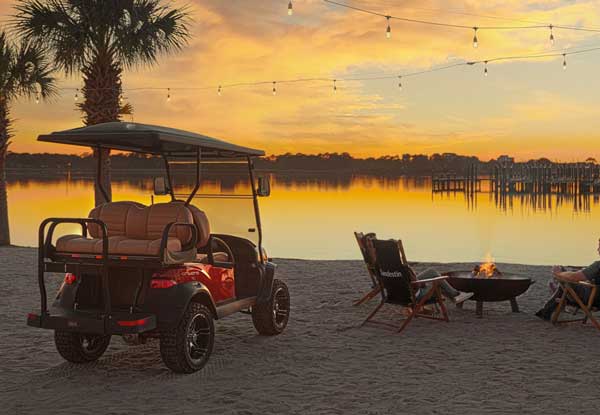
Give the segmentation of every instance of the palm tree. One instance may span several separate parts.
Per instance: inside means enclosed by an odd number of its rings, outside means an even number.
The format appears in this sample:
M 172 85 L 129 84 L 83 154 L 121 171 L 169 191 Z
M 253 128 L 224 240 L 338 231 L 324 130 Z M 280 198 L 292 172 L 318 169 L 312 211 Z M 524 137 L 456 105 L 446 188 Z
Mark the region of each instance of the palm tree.
M 55 94 L 55 79 L 51 76 L 52 68 L 44 50 L 30 42 L 24 41 L 17 45 L 9 41 L 5 32 L 0 29 L 0 246 L 10 245 L 10 239 L 8 215 L 7 188 L 6 184 L 5 169 L 6 156 L 12 135 L 10 112 L 10 105 L 16 100 L 23 97 L 39 99 L 45 99 Z
M 14 27 L 27 40 L 40 42 L 53 51 L 55 64 L 69 76 L 80 72 L 83 76 L 83 103 L 79 105 L 85 125 L 91 125 L 107 122 L 120 121 L 122 90 L 121 80 L 123 71 L 141 64 L 155 64 L 160 54 L 178 51 L 187 44 L 189 36 L 188 25 L 189 15 L 186 8 L 179 9 L 168 6 L 165 0 L 17 0 Z M 101 182 L 111 198 L 109 151 L 104 150 L 94 154 L 101 159 Z M 106 202 L 96 181 L 96 205 Z

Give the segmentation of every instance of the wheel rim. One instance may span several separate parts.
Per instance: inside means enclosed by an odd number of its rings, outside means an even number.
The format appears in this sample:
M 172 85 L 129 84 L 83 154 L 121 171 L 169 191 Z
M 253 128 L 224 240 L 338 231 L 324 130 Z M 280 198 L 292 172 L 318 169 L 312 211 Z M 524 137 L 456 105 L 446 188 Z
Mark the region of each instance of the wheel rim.
M 83 334 L 78 337 L 80 342 L 82 351 L 87 354 L 92 355 L 97 353 L 101 351 L 104 346 L 104 341 L 105 337 L 101 336 Z
M 273 319 L 275 326 L 279 329 L 283 328 L 287 324 L 287 320 L 289 315 L 289 309 L 290 305 L 289 296 L 287 292 L 282 288 L 278 288 L 273 295 Z
M 207 358 L 211 341 L 212 332 L 210 322 L 206 316 L 201 314 L 196 314 L 189 324 L 187 334 L 186 348 L 189 359 L 195 365 L 202 363 Z

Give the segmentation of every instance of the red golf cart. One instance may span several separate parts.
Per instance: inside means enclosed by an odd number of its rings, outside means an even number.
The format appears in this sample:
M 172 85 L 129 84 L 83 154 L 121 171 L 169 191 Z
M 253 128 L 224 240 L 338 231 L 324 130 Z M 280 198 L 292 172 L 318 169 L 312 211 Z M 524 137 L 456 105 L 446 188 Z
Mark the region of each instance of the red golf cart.
M 278 335 L 285 329 L 289 319 L 290 297 L 285 283 L 274 278 L 276 265 L 269 261 L 263 247 L 258 198 L 271 194 L 268 178 L 255 179 L 253 160 L 264 155 L 263 151 L 243 147 L 212 138 L 176 129 L 132 123 L 115 122 L 41 135 L 39 141 L 148 154 L 162 158 L 167 176 L 154 179 L 154 194 L 170 199 L 166 202 L 147 205 L 131 201 L 112 202 L 104 188 L 99 187 L 107 202 L 93 209 L 87 218 L 48 218 L 39 227 L 39 250 L 38 279 L 41 296 L 41 310 L 28 315 L 27 325 L 54 330 L 56 347 L 61 356 L 70 362 L 83 363 L 97 360 L 105 352 L 113 335 L 123 336 L 129 343 L 145 342 L 149 338 L 159 338 L 162 360 L 174 372 L 191 373 L 205 366 L 213 349 L 215 332 L 213 321 L 237 312 L 250 313 L 256 330 L 262 335 Z M 257 236 L 255 243 L 243 235 L 211 233 L 209 219 L 203 211 L 191 203 L 194 198 L 218 200 L 219 206 L 227 199 L 248 200 L 254 223 L 244 231 Z M 201 174 L 207 165 L 243 167 L 250 185 L 246 194 L 200 194 Z M 193 164 L 193 189 L 181 200 L 175 192 L 172 177 L 173 164 Z M 62 273 L 64 280 L 52 304 L 48 307 L 45 273 Z M 80 227 L 82 232 L 72 235 L 55 235 L 56 227 L 63 224 Z M 238 216 L 223 212 L 219 222 L 235 221 Z

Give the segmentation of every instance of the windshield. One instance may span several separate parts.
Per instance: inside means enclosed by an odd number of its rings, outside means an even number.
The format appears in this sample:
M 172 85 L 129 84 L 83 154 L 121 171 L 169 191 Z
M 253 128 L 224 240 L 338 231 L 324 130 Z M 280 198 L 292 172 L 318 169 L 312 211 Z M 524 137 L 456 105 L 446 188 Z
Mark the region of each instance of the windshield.
M 201 167 L 201 185 L 191 204 L 205 212 L 209 220 L 212 234 L 226 234 L 241 237 L 258 244 L 258 233 L 252 196 L 252 190 L 247 163 L 224 163 L 202 162 Z M 195 163 L 176 163 L 170 163 L 174 191 L 178 200 L 187 200 L 195 185 L 196 168 Z M 170 196 L 154 196 L 155 203 L 170 201 Z

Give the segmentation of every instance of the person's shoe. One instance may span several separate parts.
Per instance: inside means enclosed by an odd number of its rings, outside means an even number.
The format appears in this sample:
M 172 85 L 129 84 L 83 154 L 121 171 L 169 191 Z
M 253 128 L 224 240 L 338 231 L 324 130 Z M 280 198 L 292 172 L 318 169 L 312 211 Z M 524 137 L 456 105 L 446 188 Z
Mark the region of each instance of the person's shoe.
M 456 296 L 451 298 L 451 301 L 455 304 L 460 304 L 469 299 L 472 297 L 473 297 L 474 293 L 469 293 L 461 292 L 460 294 Z

